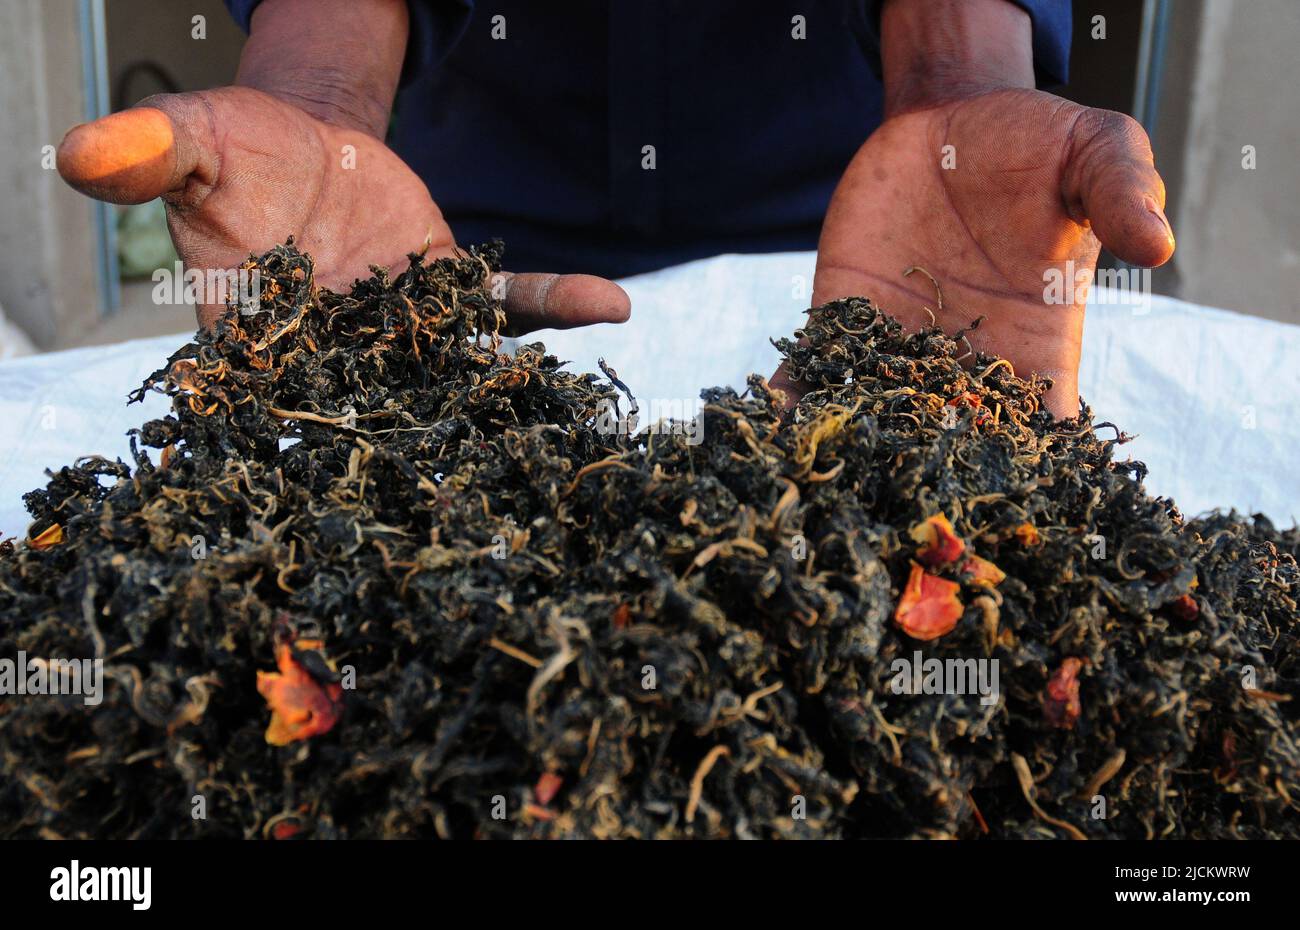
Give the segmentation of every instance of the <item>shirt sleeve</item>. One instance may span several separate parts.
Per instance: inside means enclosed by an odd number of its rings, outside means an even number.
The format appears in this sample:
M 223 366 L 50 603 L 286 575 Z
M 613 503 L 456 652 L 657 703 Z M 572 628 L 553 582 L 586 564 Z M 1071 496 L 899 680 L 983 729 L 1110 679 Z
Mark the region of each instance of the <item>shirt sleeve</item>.
M 469 24 L 475 0 L 408 0 L 410 19 L 410 34 L 402 78 L 403 85 L 412 76 L 439 65 L 459 42 Z M 237 24 L 247 33 L 250 29 L 252 15 L 261 0 L 225 0 L 226 5 Z
M 1072 17 L 1071 0 L 1009 0 L 1027 12 L 1031 18 L 1033 33 L 1032 39 L 1036 80 L 1039 88 L 1067 83 L 1068 78 L 1069 53 L 1072 36 Z M 871 66 L 878 78 L 881 74 L 880 53 L 880 12 L 885 0 L 857 0 L 859 36 Z

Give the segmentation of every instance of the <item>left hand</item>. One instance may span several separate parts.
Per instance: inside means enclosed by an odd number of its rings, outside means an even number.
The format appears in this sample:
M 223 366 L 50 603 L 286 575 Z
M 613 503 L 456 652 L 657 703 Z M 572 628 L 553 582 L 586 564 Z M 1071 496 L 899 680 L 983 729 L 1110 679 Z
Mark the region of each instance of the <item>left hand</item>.
M 923 306 L 937 306 L 932 285 L 923 275 L 901 276 L 914 264 L 932 273 L 943 289 L 944 307 L 938 323 L 951 333 L 981 315 L 987 318 L 969 338 L 975 349 L 1006 357 L 1022 376 L 1034 371 L 1055 380 L 1046 402 L 1058 417 L 1078 414 L 1077 379 L 1087 286 L 1075 286 L 1072 303 L 1048 303 L 1046 271 L 1057 268 L 1072 283 L 1082 271 L 1093 272 L 1101 244 L 1125 261 L 1144 266 L 1160 265 L 1171 256 L 1175 242 L 1163 209 L 1166 195 L 1144 130 L 1124 114 L 1084 107 L 1039 91 L 1012 87 L 984 92 L 893 116 L 869 137 L 850 164 L 832 198 L 821 234 L 812 305 L 848 296 L 869 296 L 912 330 L 929 323 Z M 772 383 L 788 392 L 792 386 L 780 370 Z
M 974 349 L 1004 356 L 1021 376 L 1035 371 L 1054 380 L 1047 406 L 1060 418 L 1079 414 L 1079 359 L 1087 285 L 1074 287 L 1073 303 L 1049 303 L 1044 272 L 1056 268 L 1072 283 L 1081 271 L 1094 272 L 1102 244 L 1121 259 L 1144 266 L 1164 264 L 1174 252 L 1174 236 L 1164 215 L 1165 187 L 1155 169 L 1146 133 L 1125 114 L 1084 107 L 1039 91 L 1008 87 L 893 117 L 876 130 L 857 153 L 832 197 L 818 250 L 812 306 L 844 297 L 868 296 L 912 330 L 930 322 L 924 306 L 936 307 L 934 288 L 924 276 L 901 277 L 905 269 L 919 264 L 943 286 L 944 308 L 938 323 L 951 333 L 980 316 L 988 317 L 970 337 Z M 782 371 L 771 382 L 788 393 L 792 387 Z M 957 164 L 945 169 L 945 151 Z
M 1164 263 L 1174 251 L 1173 234 L 1163 212 L 1166 195 L 1144 130 L 1126 115 L 1081 106 L 1034 89 L 1033 24 L 1023 8 L 1007 0 L 884 0 L 880 16 L 885 120 L 866 140 L 846 170 L 830 202 L 819 244 L 813 306 L 848 296 L 868 296 L 912 330 L 930 322 L 924 306 L 937 307 L 932 283 L 921 275 L 902 277 L 907 267 L 921 266 L 940 282 L 945 304 L 937 322 L 950 334 L 985 316 L 980 328 L 968 337 L 974 349 L 1007 358 L 1022 377 L 1034 372 L 1054 379 L 1045 403 L 1060 418 L 1079 412 L 1077 382 L 1085 302 L 1101 244 L 1125 261 L 1146 267 Z M 781 367 L 771 381 L 792 399 L 800 395 Z M 1064 276 L 1067 303 L 1048 290 L 1048 272 Z

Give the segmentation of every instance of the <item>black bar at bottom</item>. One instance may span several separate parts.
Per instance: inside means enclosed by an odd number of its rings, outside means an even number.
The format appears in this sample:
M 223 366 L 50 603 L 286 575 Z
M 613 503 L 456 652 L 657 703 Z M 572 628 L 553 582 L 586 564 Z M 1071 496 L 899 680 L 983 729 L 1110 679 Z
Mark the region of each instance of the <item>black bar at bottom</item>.
M 244 918 L 279 912 L 296 920 L 337 920 L 348 914 L 401 921 L 403 912 L 448 919 L 465 907 L 494 920 L 509 912 L 594 924 L 643 916 L 664 921 L 707 913 L 739 921 L 752 915 L 769 921 L 786 908 L 809 919 L 830 919 L 826 907 L 845 908 L 865 919 L 904 906 L 922 920 L 947 915 L 999 917 L 1132 912 L 1183 915 L 1194 909 L 1226 919 L 1252 905 L 1291 906 L 1300 845 L 1284 843 L 924 843 L 918 842 L 743 844 L 663 843 L 276 843 L 80 842 L 0 843 L 0 889 L 7 913 L 39 910 L 192 919 Z

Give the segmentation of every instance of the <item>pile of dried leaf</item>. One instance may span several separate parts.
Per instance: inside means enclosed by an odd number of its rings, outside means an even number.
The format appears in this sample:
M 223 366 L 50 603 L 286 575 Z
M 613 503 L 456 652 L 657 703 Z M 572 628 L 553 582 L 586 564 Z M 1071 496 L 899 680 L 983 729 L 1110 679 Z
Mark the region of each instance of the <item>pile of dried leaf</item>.
M 172 395 L 174 414 L 140 428 L 134 465 L 84 458 L 29 495 L 31 537 L 0 552 L 0 657 L 101 658 L 103 702 L 89 707 L 81 697 L 7 697 L 0 706 L 0 833 L 10 836 L 479 837 L 1300 836 L 1298 533 L 1226 515 L 1191 521 L 1141 489 L 1142 465 L 1111 458 L 1122 437 L 1083 419 L 1057 423 L 1039 407 L 1043 383 L 1016 378 L 1007 363 L 984 357 L 963 368 L 964 345 L 934 329 L 911 335 L 865 300 L 843 300 L 812 311 L 802 344 L 778 343 L 810 391 L 788 417 L 763 382 L 706 392 L 700 432 L 664 429 L 632 436 L 600 425 L 630 410 L 614 375 L 571 375 L 538 344 L 504 356 L 495 338 L 504 315 L 481 281 L 500 264 L 496 247 L 359 282 L 349 295 L 315 290 L 310 259 L 288 244 L 248 264 L 263 276 L 262 302 L 181 350 L 143 387 Z M 932 658 L 968 674 L 963 683 L 922 673 Z

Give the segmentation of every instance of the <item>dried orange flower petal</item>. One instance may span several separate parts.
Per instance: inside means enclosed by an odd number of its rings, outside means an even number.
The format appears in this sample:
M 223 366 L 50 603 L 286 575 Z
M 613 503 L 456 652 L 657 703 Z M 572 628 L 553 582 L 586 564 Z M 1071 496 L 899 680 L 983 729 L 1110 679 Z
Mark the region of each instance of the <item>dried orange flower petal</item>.
M 42 549 L 49 548 L 64 542 L 64 533 L 60 524 L 53 524 L 37 536 L 36 538 L 29 541 L 29 546 L 33 549 Z
M 553 772 L 546 772 L 541 775 L 538 780 L 533 792 L 538 804 L 547 805 L 555 797 L 563 783 L 563 777 Z
M 1048 722 L 1055 727 L 1069 729 L 1073 727 L 1081 713 L 1078 674 L 1083 665 L 1083 661 L 1075 657 L 1067 657 L 1047 682 L 1044 704 L 1044 714 Z
M 1040 541 L 1040 535 L 1036 527 L 1031 522 L 1025 522 L 1016 527 L 1014 534 L 1017 540 L 1024 546 L 1036 546 Z
M 992 413 L 982 405 L 982 396 L 972 391 L 966 391 L 957 394 L 946 402 L 946 406 L 975 409 L 975 422 L 981 424 L 991 420 Z
M 342 687 L 336 683 L 320 683 L 295 659 L 295 650 L 317 650 L 322 647 L 320 641 L 303 639 L 292 645 L 283 642 L 276 647 L 278 673 L 258 671 L 257 688 L 272 710 L 272 718 L 265 735 L 266 741 L 272 745 L 281 746 L 327 732 L 336 724 L 342 712 Z
M 950 563 L 961 557 L 966 545 L 955 533 L 951 524 L 945 515 L 941 513 L 930 517 L 910 530 L 911 539 L 921 545 L 917 555 L 921 562 L 932 567 Z
M 303 829 L 302 825 L 295 822 L 286 820 L 275 824 L 271 831 L 272 837 L 276 840 L 286 840 L 291 839 L 301 833 Z
M 1182 621 L 1189 622 L 1196 619 L 1200 613 L 1199 605 L 1195 599 L 1189 594 L 1184 594 L 1171 603 L 1171 609 L 1176 617 Z
M 961 587 L 953 582 L 927 573 L 920 564 L 913 563 L 909 579 L 895 613 L 895 622 L 910 636 L 919 640 L 930 640 L 940 637 L 953 629 L 963 613 L 963 606 L 957 595 Z
M 1005 574 L 995 563 L 976 555 L 970 555 L 963 565 L 962 571 L 972 576 L 973 583 L 989 587 L 995 587 L 1007 578 Z

